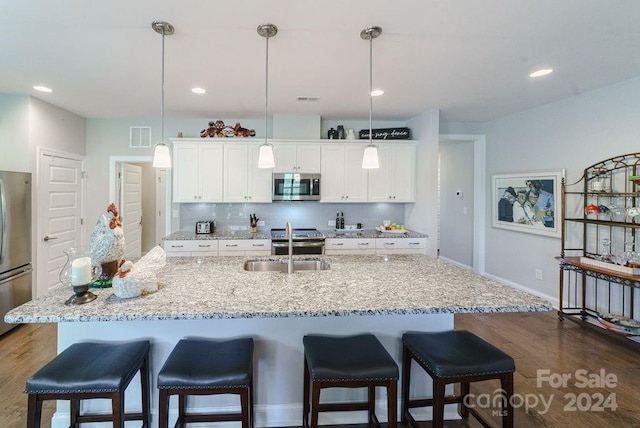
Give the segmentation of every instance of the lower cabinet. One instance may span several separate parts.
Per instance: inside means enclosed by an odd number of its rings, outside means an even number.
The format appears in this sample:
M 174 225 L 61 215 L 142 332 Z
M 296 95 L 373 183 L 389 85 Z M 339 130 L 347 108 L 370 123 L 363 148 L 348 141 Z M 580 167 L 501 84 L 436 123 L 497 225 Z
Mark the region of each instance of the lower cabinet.
M 426 238 L 380 238 L 376 240 L 376 254 L 426 254 Z
M 370 255 L 376 253 L 376 238 L 327 238 L 325 241 L 325 255 Z
M 167 257 L 204 256 L 218 256 L 218 240 L 166 240 L 164 243 L 164 247 Z
M 218 255 L 223 256 L 267 256 L 271 254 L 271 240 L 267 239 L 241 239 L 237 240 L 218 240 Z

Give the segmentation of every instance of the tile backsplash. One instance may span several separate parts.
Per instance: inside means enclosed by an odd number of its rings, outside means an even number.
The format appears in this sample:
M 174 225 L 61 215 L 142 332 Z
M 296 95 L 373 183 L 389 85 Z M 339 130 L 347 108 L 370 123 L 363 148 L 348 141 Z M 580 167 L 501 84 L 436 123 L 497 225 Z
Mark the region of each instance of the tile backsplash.
M 334 223 L 337 211 L 344 212 L 345 224 L 362 223 L 364 228 L 371 229 L 380 224 L 385 220 L 389 220 L 393 222 L 404 223 L 405 213 L 405 204 L 372 203 L 350 204 L 324 203 L 306 201 L 304 202 L 277 202 L 270 204 L 245 204 L 241 203 L 229 204 L 222 203 L 212 204 L 179 204 L 179 219 L 180 230 L 191 230 L 195 228 L 196 221 L 205 220 L 215 220 L 217 230 L 249 230 L 249 214 L 255 214 L 261 220 L 265 220 L 265 226 L 258 226 L 259 230 L 267 231 L 272 228 L 284 228 L 286 221 L 290 221 L 295 228 L 315 228 L 322 229 L 333 228 L 328 225 L 328 221 Z

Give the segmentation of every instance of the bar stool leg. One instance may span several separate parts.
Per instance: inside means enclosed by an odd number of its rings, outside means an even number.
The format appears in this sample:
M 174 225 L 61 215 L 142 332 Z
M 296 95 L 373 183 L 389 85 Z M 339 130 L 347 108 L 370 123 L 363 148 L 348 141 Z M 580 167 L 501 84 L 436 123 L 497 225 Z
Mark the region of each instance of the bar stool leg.
M 402 371 L 402 382 L 401 405 L 401 423 L 406 426 L 407 424 L 407 419 L 406 414 L 408 411 L 409 394 L 410 384 L 410 380 L 411 364 L 412 360 L 409 352 L 407 347 L 403 344 Z
M 42 405 L 42 401 L 38 398 L 37 394 L 28 394 L 28 407 L 27 424 L 27 428 L 40 428 L 41 415 Z
M 179 395 L 178 393 L 178 422 L 182 425 L 186 424 L 185 423 L 186 407 L 187 396 L 184 394 L 180 393 Z
M 254 412 L 253 388 L 253 380 L 251 377 L 248 389 L 249 390 L 248 395 L 248 403 L 249 421 L 249 427 L 253 428 L 255 423 L 254 420 L 255 415 Z
M 468 417 L 469 416 L 469 412 L 468 408 L 465 404 L 465 402 L 469 399 L 465 398 L 469 395 L 470 389 L 470 383 L 468 382 L 464 382 L 464 381 L 460 383 L 460 395 L 462 399 L 462 402 L 461 402 L 459 411 L 460 415 L 463 419 Z
M 124 416 L 124 393 L 120 392 L 113 393 L 111 398 L 112 402 L 113 428 L 124 428 L 125 417 Z
M 78 420 L 80 412 L 80 400 L 75 399 L 71 399 L 70 402 L 70 427 L 73 428 L 79 428 L 79 424 Z
M 388 418 L 388 428 L 396 428 L 397 424 L 397 381 L 391 380 L 387 387 L 387 396 Z
M 435 428 L 442 428 L 444 424 L 444 410 L 445 388 L 446 384 L 442 380 L 438 379 L 433 379 L 433 403 L 432 407 L 433 415 L 433 419 L 432 426 Z
M 318 421 L 320 392 L 320 385 L 315 381 L 312 385 L 311 410 L 311 428 L 318 428 Z
M 158 413 L 159 423 L 159 428 L 168 428 L 168 410 L 170 397 L 167 389 L 159 389 L 159 409 Z
M 303 428 L 309 427 L 310 395 L 310 377 L 308 365 L 306 358 L 304 358 L 303 391 Z
M 149 367 L 149 356 L 147 355 L 144 360 L 140 370 L 141 391 L 142 397 L 142 404 L 143 428 L 148 428 L 150 425 L 150 389 L 149 382 L 150 378 Z
M 375 397 L 376 395 L 375 390 L 375 386 L 369 386 L 368 389 L 368 426 L 372 426 L 374 425 L 375 415 Z
M 501 378 L 501 386 L 505 393 L 505 406 L 503 409 L 503 419 L 502 417 L 503 428 L 514 428 L 514 411 L 511 399 L 513 395 L 514 389 L 513 376 L 513 372 L 505 374 Z

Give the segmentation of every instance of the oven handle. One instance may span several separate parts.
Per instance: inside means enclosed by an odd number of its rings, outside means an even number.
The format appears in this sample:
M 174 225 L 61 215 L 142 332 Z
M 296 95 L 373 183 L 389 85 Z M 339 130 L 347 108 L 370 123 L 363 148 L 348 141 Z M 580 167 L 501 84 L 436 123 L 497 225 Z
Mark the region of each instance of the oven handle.
M 324 241 L 294 241 L 293 244 L 294 247 L 324 247 Z M 272 242 L 272 247 L 277 248 L 288 247 L 288 242 Z

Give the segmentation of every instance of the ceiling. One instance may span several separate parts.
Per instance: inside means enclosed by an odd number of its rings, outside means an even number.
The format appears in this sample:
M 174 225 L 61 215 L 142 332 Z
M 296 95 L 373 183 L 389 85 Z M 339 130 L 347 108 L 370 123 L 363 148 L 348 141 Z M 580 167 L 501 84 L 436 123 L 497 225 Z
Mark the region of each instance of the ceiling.
M 369 42 L 359 38 L 360 31 L 367 26 L 380 25 L 384 33 L 373 42 L 373 84 L 386 92 L 373 100 L 373 119 L 404 120 L 432 108 L 440 109 L 443 121 L 484 122 L 628 79 L 640 76 L 640 0 L 397 0 L 245 0 L 225 1 L 185 0 L 95 0 L 0 0 L 0 22 L 3 34 L 0 38 L 0 93 L 29 94 L 87 118 L 152 117 L 160 114 L 162 37 L 151 28 L 152 20 L 166 20 L 175 26 L 175 35 L 165 37 L 166 72 L 165 111 L 166 117 L 243 118 L 264 116 L 265 72 L 265 40 L 255 32 L 258 25 L 272 22 L 280 31 L 269 42 L 269 114 L 318 114 L 327 119 L 368 119 Z M 528 76 L 535 69 L 550 67 L 556 71 L 546 78 L 533 79 Z M 36 83 L 55 90 L 47 95 L 32 89 Z M 205 95 L 195 95 L 189 90 L 196 85 L 208 89 Z M 318 101 L 297 101 L 298 96 L 320 97 Z

